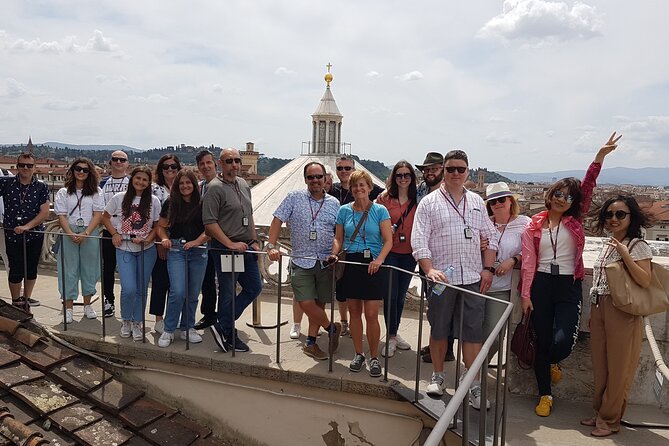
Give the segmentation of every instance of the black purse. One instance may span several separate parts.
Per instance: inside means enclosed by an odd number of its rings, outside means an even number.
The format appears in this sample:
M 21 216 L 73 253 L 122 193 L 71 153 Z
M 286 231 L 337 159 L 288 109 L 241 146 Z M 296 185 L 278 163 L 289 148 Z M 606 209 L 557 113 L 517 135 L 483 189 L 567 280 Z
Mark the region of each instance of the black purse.
M 516 328 L 511 341 L 510 349 L 517 357 L 518 363 L 520 368 L 525 369 L 533 368 L 536 355 L 536 335 L 530 317 L 532 311 L 528 309 L 521 321 Z

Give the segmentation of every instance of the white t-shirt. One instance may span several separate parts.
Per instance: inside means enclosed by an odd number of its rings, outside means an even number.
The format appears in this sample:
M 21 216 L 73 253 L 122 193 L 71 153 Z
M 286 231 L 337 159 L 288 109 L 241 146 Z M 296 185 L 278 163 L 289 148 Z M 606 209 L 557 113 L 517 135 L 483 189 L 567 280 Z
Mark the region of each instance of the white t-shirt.
M 110 202 L 114 195 L 123 192 L 127 190 L 130 179 L 131 178 L 127 175 L 119 178 L 115 178 L 111 176 L 108 177 L 101 182 L 102 192 L 105 206 Z M 115 227 L 117 224 L 117 219 L 114 217 L 112 217 L 112 222 Z
M 539 262 L 537 268 L 537 272 L 551 273 L 551 264 L 554 263 L 553 256 L 556 255 L 555 261 L 559 266 L 559 275 L 573 275 L 575 270 L 576 256 L 576 244 L 569 230 L 560 222 L 558 228 L 552 231 L 553 242 L 551 241 L 551 232 L 548 228 L 543 228 L 540 242 L 539 257 Z M 556 245 L 555 254 L 553 250 L 553 243 L 557 244 Z
M 141 238 L 146 238 L 159 219 L 161 207 L 160 202 L 157 197 L 151 195 L 151 203 L 148 221 L 142 222 L 141 217 L 136 209 L 139 205 L 141 197 L 134 197 L 132 204 L 133 209 L 129 218 L 123 217 L 122 204 L 125 192 L 114 195 L 107 205 L 105 211 L 112 216 L 112 222 L 115 228 L 122 236 L 124 241 L 120 249 L 132 252 L 137 252 L 141 251 L 141 246 L 130 241 L 129 236 L 133 234 Z M 114 222 L 114 216 L 116 216 L 116 222 Z
M 168 199 L 170 195 L 170 191 L 164 186 L 159 185 L 155 183 L 152 183 L 152 194 L 157 197 L 160 201 L 161 205 Z
M 77 225 L 79 219 L 83 220 L 83 227 L 87 228 L 93 218 L 93 212 L 102 212 L 105 210 L 101 187 L 97 189 L 97 193 L 91 196 L 82 196 L 82 190 L 76 190 L 75 194 L 68 194 L 67 188 L 62 188 L 56 193 L 54 204 L 54 212 L 58 215 L 68 216 L 68 223 L 73 230 Z
M 531 219 L 524 215 L 519 215 L 505 226 L 502 233 L 498 228 L 498 248 L 496 258 L 501 262 L 521 253 L 522 244 L 520 239 L 525 228 Z M 510 272 L 502 276 L 494 276 L 490 289 L 491 292 L 511 290 L 513 274 Z

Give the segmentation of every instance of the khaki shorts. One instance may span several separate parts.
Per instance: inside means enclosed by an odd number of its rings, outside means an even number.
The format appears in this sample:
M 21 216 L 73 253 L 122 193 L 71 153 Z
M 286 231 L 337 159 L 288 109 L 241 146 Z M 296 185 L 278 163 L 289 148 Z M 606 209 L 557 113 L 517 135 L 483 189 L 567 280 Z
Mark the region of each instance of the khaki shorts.
M 323 303 L 329 303 L 332 299 L 332 268 L 321 268 L 321 262 L 317 261 L 314 267 L 307 269 L 298 266 L 291 262 L 290 271 L 291 283 L 295 300 L 299 302 L 314 300 Z

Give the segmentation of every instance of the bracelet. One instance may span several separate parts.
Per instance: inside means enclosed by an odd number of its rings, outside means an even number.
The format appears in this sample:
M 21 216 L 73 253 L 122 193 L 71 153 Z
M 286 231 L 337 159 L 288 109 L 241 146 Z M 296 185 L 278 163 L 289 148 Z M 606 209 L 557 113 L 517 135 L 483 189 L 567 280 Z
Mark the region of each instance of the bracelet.
M 113 238 L 115 235 L 119 235 L 118 231 L 116 232 L 113 234 L 112 235 Z

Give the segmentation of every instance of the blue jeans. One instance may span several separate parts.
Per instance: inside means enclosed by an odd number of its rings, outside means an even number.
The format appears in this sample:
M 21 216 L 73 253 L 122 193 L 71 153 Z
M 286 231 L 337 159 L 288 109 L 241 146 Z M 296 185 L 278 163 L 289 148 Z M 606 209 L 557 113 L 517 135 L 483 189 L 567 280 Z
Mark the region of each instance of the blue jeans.
M 121 285 L 121 318 L 125 321 L 130 321 L 141 322 L 145 311 L 147 296 L 148 285 L 151 277 L 151 273 L 157 257 L 157 253 L 154 245 L 145 248 L 142 262 L 142 256 L 141 252 L 132 252 L 119 249 L 116 250 L 117 266 L 119 273 Z
M 164 331 L 173 333 L 179 323 L 179 328 L 183 331 L 194 326 L 199 293 L 201 288 L 208 260 L 208 251 L 204 248 L 194 247 L 185 251 L 181 242 L 176 239 L 171 239 L 172 247 L 169 252 L 167 260 L 167 269 L 170 280 L 170 285 L 164 324 Z
M 387 332 L 389 337 L 393 337 L 397 335 L 398 330 L 404 306 L 406 295 L 412 276 L 393 269 L 390 269 L 392 280 L 390 294 L 390 302 L 388 302 L 387 296 L 384 296 L 384 317 L 386 318 Z M 416 261 L 411 254 L 399 254 L 390 252 L 386 258 L 385 264 L 393 266 L 409 271 L 414 272 L 416 265 Z
M 233 326 L 233 316 L 235 321 L 240 317 L 243 312 L 260 293 L 262 289 L 262 285 L 261 278 L 257 262 L 257 254 L 244 253 L 244 273 L 235 273 L 234 278 L 232 273 L 223 273 L 221 270 L 221 253 L 227 253 L 224 251 L 217 250 L 215 257 L 218 282 L 218 310 L 217 315 L 219 327 L 225 334 L 231 334 Z M 238 282 L 242 289 L 235 297 L 234 317 L 232 306 L 233 286 Z M 213 247 L 221 249 L 222 245 L 216 242 Z

